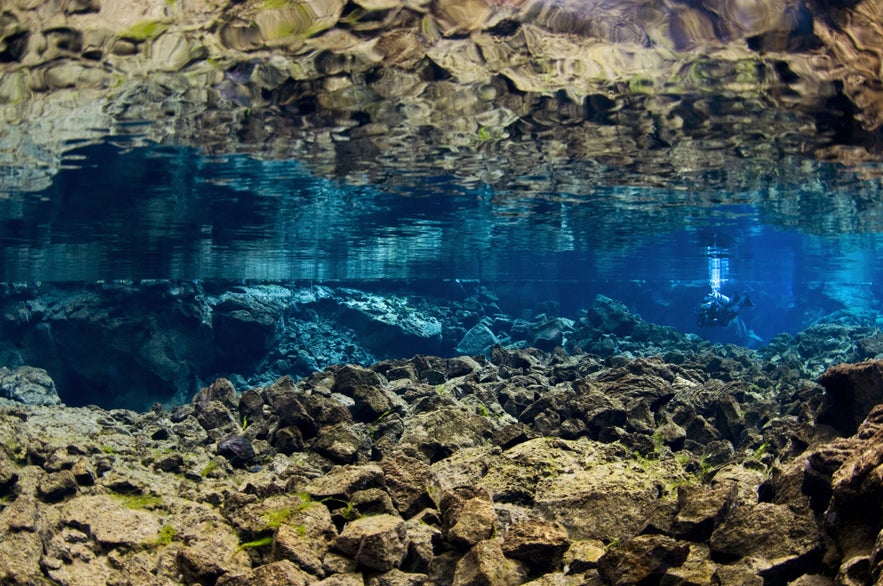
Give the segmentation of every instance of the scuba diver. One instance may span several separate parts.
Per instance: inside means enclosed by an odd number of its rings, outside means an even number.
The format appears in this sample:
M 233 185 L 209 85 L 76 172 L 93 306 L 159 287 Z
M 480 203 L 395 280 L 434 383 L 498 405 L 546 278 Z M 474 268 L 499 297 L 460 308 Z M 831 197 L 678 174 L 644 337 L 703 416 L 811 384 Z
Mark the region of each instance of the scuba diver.
M 747 294 L 737 295 L 732 299 L 721 293 L 722 287 L 729 277 L 729 263 L 728 250 L 715 246 L 706 246 L 706 254 L 708 261 L 708 272 L 710 291 L 703 299 L 696 310 L 698 327 L 719 327 L 724 328 L 734 323 L 741 344 L 748 346 L 756 344 L 762 344 L 763 340 L 752 330 L 747 327 L 739 314 L 742 307 L 753 307 L 753 303 Z
M 739 312 L 742 307 L 750 307 L 754 306 L 747 294 L 742 296 L 737 295 L 735 299 L 731 299 L 723 294 L 718 290 L 713 290 L 706 295 L 697 310 L 697 323 L 700 327 L 717 326 L 725 326 L 729 325 L 731 321 L 737 317 Z

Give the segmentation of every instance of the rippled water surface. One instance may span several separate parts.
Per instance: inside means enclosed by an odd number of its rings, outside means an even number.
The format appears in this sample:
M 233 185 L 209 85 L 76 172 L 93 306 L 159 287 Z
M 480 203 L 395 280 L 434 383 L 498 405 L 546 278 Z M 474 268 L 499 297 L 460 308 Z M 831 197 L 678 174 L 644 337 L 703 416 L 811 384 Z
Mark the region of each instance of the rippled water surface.
M 717 282 L 724 293 L 749 293 L 756 305 L 745 313 L 746 322 L 765 340 L 782 331 L 797 331 L 819 316 L 842 308 L 858 311 L 879 309 L 882 243 L 878 194 L 879 166 L 853 168 L 796 159 L 778 166 L 737 160 L 725 172 L 745 174 L 748 167 L 762 169 L 751 176 L 754 187 L 738 192 L 717 189 L 712 176 L 705 189 L 671 183 L 652 187 L 613 182 L 599 183 L 583 160 L 565 171 L 571 179 L 565 186 L 543 181 L 539 170 L 524 169 L 524 177 L 508 177 L 505 187 L 463 180 L 450 168 L 412 176 L 391 169 L 383 183 L 321 177 L 300 160 L 264 160 L 243 154 L 209 156 L 193 148 L 154 145 L 120 146 L 108 140 L 72 149 L 50 187 L 41 192 L 11 192 L 0 198 L 0 281 L 78 282 L 156 279 L 240 281 L 245 280 L 410 284 L 457 280 L 491 283 L 513 307 L 556 299 L 564 311 L 575 311 L 599 292 L 622 299 L 645 318 L 695 331 L 694 305 Z

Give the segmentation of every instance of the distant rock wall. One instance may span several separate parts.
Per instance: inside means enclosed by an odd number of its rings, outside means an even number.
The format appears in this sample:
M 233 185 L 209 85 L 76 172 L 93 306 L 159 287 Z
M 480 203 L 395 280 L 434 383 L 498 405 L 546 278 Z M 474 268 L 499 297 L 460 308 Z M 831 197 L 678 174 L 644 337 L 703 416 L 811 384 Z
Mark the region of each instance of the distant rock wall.
M 173 405 L 185 401 L 197 388 L 222 375 L 244 388 L 269 384 L 281 376 L 304 377 L 335 364 L 352 363 L 368 365 L 381 360 L 428 354 L 444 356 L 489 356 L 498 347 L 532 347 L 551 352 L 589 353 L 598 357 L 690 355 L 707 351 L 714 346 L 703 338 L 646 321 L 618 301 L 600 294 L 570 317 L 559 315 L 554 303 L 518 308 L 514 316 L 499 306 L 504 303 L 491 291 L 477 283 L 470 289 L 454 284 L 432 297 L 401 289 L 391 292 L 304 284 L 234 284 L 159 281 L 138 283 L 96 283 L 81 285 L 11 285 L 0 288 L 0 390 L 7 397 L 37 404 L 88 404 L 146 410 L 156 401 Z M 883 338 L 870 322 L 862 326 L 851 313 L 835 313 L 794 336 L 782 334 L 757 351 L 758 356 L 802 376 L 815 377 L 835 363 L 883 356 Z M 748 348 L 736 347 L 732 351 L 754 355 Z

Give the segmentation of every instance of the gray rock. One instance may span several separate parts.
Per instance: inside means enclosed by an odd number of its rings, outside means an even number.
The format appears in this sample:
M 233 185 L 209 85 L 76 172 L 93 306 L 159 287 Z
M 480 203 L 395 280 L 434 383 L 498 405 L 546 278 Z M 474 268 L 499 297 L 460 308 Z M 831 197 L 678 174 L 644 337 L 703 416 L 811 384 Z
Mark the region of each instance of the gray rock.
M 248 466 L 255 457 L 255 451 L 250 441 L 241 435 L 237 434 L 232 434 L 217 444 L 217 452 L 228 459 L 234 466 Z
M 232 411 L 236 409 L 239 403 L 239 399 L 234 386 L 228 379 L 222 378 L 218 378 L 208 386 L 200 389 L 193 397 L 191 401 L 192 404 L 206 404 L 216 400 Z
M 471 356 L 487 354 L 493 346 L 499 344 L 499 340 L 490 328 L 483 323 L 479 323 L 467 331 L 457 345 L 455 350 L 459 353 Z
M 25 404 L 34 405 L 60 405 L 61 401 L 54 382 L 46 370 L 27 366 L 22 366 L 11 370 L 5 367 L 0 367 L 0 395 Z

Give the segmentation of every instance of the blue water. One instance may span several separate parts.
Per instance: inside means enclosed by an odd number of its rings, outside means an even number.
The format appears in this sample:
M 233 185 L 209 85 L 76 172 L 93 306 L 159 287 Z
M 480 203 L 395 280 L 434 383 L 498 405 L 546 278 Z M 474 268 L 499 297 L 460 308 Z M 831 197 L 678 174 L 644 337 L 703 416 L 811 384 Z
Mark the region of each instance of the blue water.
M 564 315 L 573 315 L 600 293 L 620 300 L 647 320 L 720 341 L 757 345 L 782 332 L 796 333 L 822 316 L 841 309 L 872 314 L 880 310 L 883 232 L 875 204 L 843 212 L 843 202 L 876 186 L 872 174 L 814 162 L 785 181 L 766 175 L 755 176 L 752 189 L 736 192 L 671 185 L 599 184 L 587 179 L 584 186 L 569 185 L 565 191 L 526 189 L 512 178 L 505 187 L 467 183 L 448 173 L 409 176 L 391 171 L 386 183 L 362 184 L 314 173 L 308 164 L 294 160 L 262 160 L 246 155 L 211 156 L 189 147 L 150 145 L 123 149 L 105 141 L 71 150 L 66 165 L 43 192 L 12 192 L 0 198 L 0 282 L 83 282 L 151 279 L 341 283 L 370 286 L 380 284 L 431 292 L 443 281 L 481 282 L 498 293 L 501 307 L 514 315 L 543 301 L 555 301 Z M 754 304 L 739 316 L 755 335 L 750 340 L 734 328 L 698 328 L 695 307 L 714 285 L 727 295 L 749 294 Z

